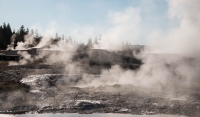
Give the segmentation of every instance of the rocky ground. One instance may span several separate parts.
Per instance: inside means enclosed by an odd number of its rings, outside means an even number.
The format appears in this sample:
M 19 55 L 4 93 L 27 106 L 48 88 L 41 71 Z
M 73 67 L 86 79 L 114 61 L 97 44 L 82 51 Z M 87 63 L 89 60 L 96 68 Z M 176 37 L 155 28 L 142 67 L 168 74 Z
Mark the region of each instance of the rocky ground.
M 69 76 L 65 73 L 63 76 L 62 67 L 53 67 L 49 65 L 37 65 L 15 66 L 7 66 L 7 62 L 1 62 L 0 69 L 0 113 L 4 113 L 17 114 L 29 112 L 47 113 L 66 113 L 64 112 L 73 113 L 120 113 L 143 114 L 162 114 L 183 115 L 195 117 L 200 117 L 200 92 L 197 90 L 176 89 L 175 91 L 170 91 L 167 89 L 160 91 L 153 89 L 147 89 L 133 86 L 129 85 L 110 85 L 95 87 L 78 87 L 69 82 L 62 80 L 67 78 L 72 79 L 81 79 L 80 75 Z M 39 78 L 36 80 L 31 81 L 32 77 L 33 78 Z M 28 80 L 22 80 L 22 78 L 30 79 Z M 47 75 L 52 74 L 54 75 Z

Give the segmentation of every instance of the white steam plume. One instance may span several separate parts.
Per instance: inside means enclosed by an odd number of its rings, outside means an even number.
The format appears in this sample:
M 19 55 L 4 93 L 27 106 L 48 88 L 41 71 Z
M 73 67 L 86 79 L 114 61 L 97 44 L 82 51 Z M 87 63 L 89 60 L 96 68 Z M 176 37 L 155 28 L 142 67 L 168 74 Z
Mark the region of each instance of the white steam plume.
M 138 56 L 143 62 L 143 63 L 139 69 L 135 71 L 121 69 L 119 66 L 113 66 L 109 71 L 103 70 L 100 78 L 92 79 L 92 80 L 86 75 L 82 80 L 80 85 L 89 85 L 96 86 L 108 84 L 131 84 L 136 86 L 151 87 L 155 87 L 161 89 L 165 88 L 186 87 L 199 87 L 198 85 L 200 82 L 199 76 L 200 64 L 200 56 L 196 53 L 200 53 L 200 32 L 199 34 L 200 26 L 200 16 L 198 12 L 200 9 L 200 2 L 197 0 L 175 0 L 168 0 L 168 12 L 169 20 L 172 21 L 176 20 L 180 25 L 173 27 L 166 31 L 161 30 L 155 30 L 147 37 L 150 41 L 147 45 L 152 45 L 145 49 L 144 53 Z M 123 38 L 124 39 L 130 39 L 137 40 L 140 34 L 140 30 L 138 25 L 141 23 L 140 8 L 133 8 L 131 7 L 122 12 L 112 12 L 109 14 L 113 27 L 106 31 L 106 33 L 102 35 L 102 37 L 98 44 L 93 47 L 100 48 L 112 50 L 118 50 Z M 66 45 L 62 45 L 61 40 L 57 45 L 53 45 L 48 49 L 56 49 L 60 50 L 68 48 L 71 48 L 71 50 L 65 54 L 55 54 L 50 55 L 49 59 L 49 63 L 60 63 L 64 62 L 64 65 L 66 65 L 66 70 L 74 71 L 76 69 L 75 64 L 69 64 L 68 59 L 69 61 L 77 47 Z M 48 41 L 46 41 L 50 38 L 44 39 L 41 43 L 40 43 L 38 47 L 44 47 Z M 47 53 L 42 53 L 40 57 L 42 58 Z
M 111 50 L 120 50 L 122 42 L 125 41 L 125 42 L 128 40 L 134 43 L 138 39 L 140 32 L 138 24 L 140 23 L 141 19 L 140 14 L 141 10 L 140 8 L 136 8 L 130 7 L 121 12 L 109 12 L 108 17 L 109 15 L 109 19 L 112 25 L 112 27 L 110 28 L 102 35 L 100 41 L 99 39 L 99 44 L 95 45 L 94 44 L 94 48 L 97 48 Z
M 10 41 L 11 39 L 11 43 L 12 44 L 8 45 L 7 50 L 14 50 L 14 42 L 17 35 L 15 34 L 12 35 Z
M 162 89 L 165 88 L 169 88 L 173 89 L 177 87 L 182 88 L 199 88 L 200 78 L 199 80 L 200 72 L 199 74 L 200 66 L 200 55 L 197 54 L 200 52 L 200 32 L 199 34 L 200 26 L 200 16 L 198 12 L 200 9 L 200 1 L 196 0 L 186 1 L 188 0 L 168 0 L 168 7 L 169 5 L 168 14 L 171 21 L 175 20 L 179 22 L 179 26 L 170 28 L 167 32 L 160 30 L 154 30 L 152 34 L 150 34 L 148 38 L 151 42 L 149 44 L 154 46 L 148 46 L 142 54 L 138 56 L 143 62 L 143 64 L 138 70 L 134 71 L 125 71 L 117 66 L 113 66 L 108 72 L 103 71 L 100 78 L 90 80 L 84 79 L 83 81 L 86 85 L 90 85 L 97 86 L 107 84 L 131 84 L 136 86 L 151 87 Z M 100 44 L 110 42 L 107 40 L 118 41 L 116 38 L 120 37 L 117 28 L 113 28 L 117 30 L 115 30 L 110 32 L 109 38 L 105 38 L 101 40 Z M 113 20 L 120 24 L 121 19 L 130 9 L 120 15 L 119 19 Z M 112 49 L 116 48 L 113 46 L 108 46 Z M 131 24 L 129 21 L 126 25 Z M 124 25 L 118 27 L 122 28 Z M 161 36 L 163 38 L 157 38 Z

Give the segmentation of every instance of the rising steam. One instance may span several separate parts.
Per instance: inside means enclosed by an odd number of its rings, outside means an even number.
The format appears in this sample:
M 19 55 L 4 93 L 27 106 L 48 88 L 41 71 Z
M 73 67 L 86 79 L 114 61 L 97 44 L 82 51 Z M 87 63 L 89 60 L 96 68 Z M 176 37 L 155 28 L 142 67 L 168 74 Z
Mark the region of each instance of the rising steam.
M 200 32 L 199 34 L 200 26 L 200 17 L 199 13 L 200 9 L 200 0 L 168 0 L 168 16 L 170 21 L 175 21 L 180 22 L 178 26 L 171 27 L 168 31 L 162 31 L 162 29 L 154 30 L 151 34 L 146 37 L 149 41 L 148 45 L 140 55 L 133 55 L 142 60 L 143 63 L 139 69 L 134 71 L 130 70 L 125 70 L 117 66 L 112 66 L 111 69 L 102 71 L 99 78 L 91 78 L 91 76 L 87 74 L 83 74 L 83 79 L 76 85 L 83 86 L 98 86 L 102 85 L 123 84 L 130 84 L 136 86 L 148 87 L 152 87 L 161 89 L 166 88 L 187 87 L 197 88 L 200 81 L 199 77 L 200 75 L 200 57 L 198 54 L 200 51 Z M 98 43 L 93 47 L 99 49 L 118 50 L 119 46 L 124 38 L 129 39 L 137 40 L 141 33 L 139 26 L 142 21 L 140 14 L 142 9 L 138 8 L 133 8 L 131 7 L 126 9 L 122 12 L 110 12 L 109 15 L 111 22 L 113 26 L 104 33 Z M 32 62 L 39 59 L 43 58 L 47 56 L 46 62 L 53 64 L 64 64 L 66 66 L 64 71 L 67 70 L 71 73 L 81 73 L 81 69 L 76 69 L 76 63 L 72 62 L 72 57 L 77 48 L 76 44 L 69 43 L 65 43 L 64 40 L 60 40 L 56 45 L 50 45 L 50 37 L 44 34 L 42 41 L 35 47 L 42 48 L 45 50 L 58 50 L 61 52 L 57 53 L 39 52 L 38 56 L 32 58 L 28 53 L 22 52 L 18 53 L 24 57 L 23 61 L 19 61 L 18 65 L 19 64 L 26 64 L 27 61 Z M 27 44 L 33 43 L 31 34 L 30 36 L 25 37 L 26 39 L 24 43 L 18 43 L 17 49 L 27 49 Z M 13 48 L 12 42 L 9 48 Z
M 198 71 L 200 70 L 200 57 L 198 54 L 200 51 L 200 35 L 199 31 L 200 27 L 200 16 L 198 12 L 200 9 L 200 2 L 197 0 L 190 1 L 184 0 L 172 1 L 174 0 L 168 0 L 168 16 L 171 21 L 178 21 L 179 25 L 171 28 L 166 32 L 161 29 L 155 31 L 147 37 L 150 41 L 148 45 L 145 49 L 141 55 L 136 55 L 143 61 L 143 65 L 137 71 L 125 70 L 122 69 L 118 66 L 114 66 L 108 71 L 104 71 L 99 79 L 92 80 L 89 84 L 95 85 L 114 84 L 131 84 L 137 86 L 150 87 L 161 88 L 159 89 L 167 88 L 171 88 L 173 89 L 177 87 L 182 88 L 188 87 L 193 88 L 199 88 L 200 79 L 199 78 L 200 75 Z M 114 43 L 119 40 L 114 37 L 120 37 L 119 34 L 127 34 L 124 32 L 119 30 L 115 30 L 107 34 L 114 35 L 109 37 L 110 40 L 114 39 Z M 129 11 L 135 10 L 128 8 L 120 17 L 120 13 L 116 14 L 120 18 L 114 18 L 114 21 L 122 21 L 119 19 L 126 19 L 134 17 L 125 17 Z M 135 19 L 139 17 L 137 12 L 133 13 Z M 102 41 L 109 40 L 104 35 Z M 125 26 L 120 24 L 115 27 Z M 128 21 L 124 21 L 127 23 L 131 25 Z M 128 29 L 124 27 L 123 29 Z M 112 45 L 108 47 L 113 47 Z

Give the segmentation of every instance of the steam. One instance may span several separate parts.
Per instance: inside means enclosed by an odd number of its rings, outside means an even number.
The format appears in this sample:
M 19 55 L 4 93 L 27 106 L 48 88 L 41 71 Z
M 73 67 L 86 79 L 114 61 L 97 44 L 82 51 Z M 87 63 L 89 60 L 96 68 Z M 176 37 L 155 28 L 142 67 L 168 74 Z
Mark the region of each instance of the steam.
M 26 103 L 26 104 L 30 104 L 34 102 L 31 101 L 31 99 L 30 95 L 26 94 L 24 91 L 16 89 L 17 90 L 12 91 L 11 89 L 10 93 L 2 92 L 0 96 L 2 98 L 0 99 L 4 98 L 6 100 L 0 100 L 0 104 L 2 107 L 2 108 L 6 110 L 13 107 L 14 106 L 20 105 L 22 101 Z
M 9 65 L 24 65 L 32 62 L 35 60 L 31 57 L 30 53 L 29 55 L 26 51 L 18 51 L 17 53 L 18 55 L 23 57 L 23 59 L 21 59 L 17 62 L 12 62 L 14 61 L 9 62 Z
M 33 49 L 30 45 L 34 46 L 35 49 L 38 49 L 36 54 L 38 55 L 34 56 L 31 56 L 31 54 L 25 51 L 18 51 L 18 54 L 23 58 L 18 62 L 10 62 L 9 66 L 10 65 L 23 65 L 27 64 L 32 63 L 39 60 L 43 60 L 44 63 L 51 64 L 58 64 L 56 63 L 64 64 L 64 65 L 70 62 L 75 51 L 76 51 L 77 45 L 71 42 L 72 41 L 67 42 L 59 37 L 55 37 L 53 38 L 52 34 L 56 34 L 57 25 L 56 21 L 50 21 L 46 29 L 42 35 L 42 38 L 38 44 L 35 41 L 35 37 L 39 36 L 38 35 L 33 33 L 25 35 L 25 41 L 23 42 L 18 42 L 16 47 L 15 50 L 28 50 Z M 14 46 L 15 33 L 12 37 L 12 41 L 11 46 L 14 50 Z M 56 40 L 56 43 L 52 43 L 52 42 Z
M 187 0 L 167 0 L 169 9 L 167 13 L 168 17 L 171 22 L 179 22 L 178 26 L 174 26 L 169 29 L 165 31 L 161 29 L 153 30 L 151 34 L 146 37 L 149 42 L 148 45 L 142 53 L 134 56 L 142 60 L 143 63 L 139 69 L 134 71 L 130 70 L 125 70 L 117 66 L 113 66 L 108 70 L 102 70 L 102 72 L 98 78 L 93 78 L 88 74 L 84 74 L 82 80 L 76 85 L 83 86 L 98 86 L 102 85 L 123 84 L 130 84 L 135 86 L 150 87 L 161 89 L 169 88 L 173 89 L 177 87 L 185 88 L 192 87 L 192 88 L 199 87 L 198 85 L 200 82 L 199 75 L 200 77 L 199 69 L 200 71 L 200 56 L 196 53 L 200 53 L 200 32 L 199 34 L 200 26 L 200 16 L 198 12 L 200 9 L 200 1 L 196 0 L 189 1 Z M 101 37 L 98 43 L 94 45 L 94 48 L 99 49 L 115 50 L 119 50 L 123 39 L 132 40 L 132 42 L 137 42 L 141 34 L 140 25 L 142 23 L 141 14 L 142 8 L 136 8 L 130 7 L 121 12 L 109 12 L 108 16 L 109 16 L 112 27 L 107 30 Z M 24 57 L 23 61 L 19 61 L 18 65 L 19 64 L 27 64 L 28 62 L 32 62 L 39 59 L 47 57 L 44 61 L 50 64 L 61 64 L 66 66 L 64 72 L 71 73 L 82 73 L 82 69 L 77 67 L 77 63 L 72 61 L 72 57 L 74 54 L 78 46 L 70 42 L 66 44 L 65 40 L 61 40 L 55 45 L 51 44 L 51 36 L 48 35 L 55 32 L 56 25 L 54 21 L 53 23 L 43 36 L 43 38 L 36 48 L 43 48 L 43 50 L 58 50 L 61 52 L 39 51 L 38 56 L 33 58 L 25 52 L 20 52 L 18 53 Z M 25 43 L 18 43 L 17 49 L 22 49 L 27 48 L 27 44 L 33 43 L 32 36 L 27 36 Z M 12 43 L 10 47 L 12 48 Z
M 14 42 L 17 35 L 15 34 L 14 33 L 11 37 L 11 43 L 12 44 L 8 45 L 7 50 L 14 50 Z
M 179 53 L 195 53 L 199 51 L 200 50 L 199 46 L 200 42 L 199 38 L 200 34 L 198 32 L 200 24 L 199 20 L 200 18 L 199 14 L 197 12 L 199 10 L 199 1 L 194 0 L 189 2 L 189 1 L 182 0 L 184 1 L 176 1 L 168 0 L 168 4 L 169 8 L 168 12 L 169 18 L 173 21 L 180 21 L 179 26 L 175 27 L 174 27 L 167 32 L 165 37 L 159 41 L 155 40 L 153 43 L 158 46 L 155 48 L 153 48 L 152 52 Z
M 143 56 L 142 58 L 145 64 L 141 67 L 141 71 L 140 69 L 141 74 L 145 74 L 149 72 L 148 71 L 152 70 L 150 75 L 148 75 L 144 77 L 148 77 L 150 76 L 151 79 L 159 79 L 156 81 L 162 81 L 162 85 L 163 84 L 169 85 L 173 83 L 171 81 L 177 82 L 176 83 L 176 85 L 183 84 L 181 85 L 188 86 L 197 86 L 200 80 L 198 78 L 200 74 L 198 72 L 200 68 L 198 67 L 199 65 L 199 55 L 197 54 L 200 50 L 199 46 L 200 42 L 200 38 L 199 40 L 200 35 L 198 31 L 200 27 L 200 15 L 196 12 L 199 10 L 200 2 L 196 0 L 190 1 L 183 0 L 181 1 L 176 1 L 168 0 L 168 4 L 169 8 L 168 13 L 169 17 L 172 21 L 175 20 L 180 21 L 179 26 L 173 28 L 169 30 L 168 31 L 165 35 L 167 35 L 162 39 L 157 39 L 150 42 L 157 46 L 154 46 L 150 47 L 148 51 L 148 52 L 155 53 L 164 53 L 165 55 L 160 56 L 156 55 L 150 56 L 152 57 L 147 56 Z M 160 36 L 162 34 L 156 33 Z
M 200 16 L 198 12 L 200 9 L 200 2 L 197 0 L 188 1 L 186 0 L 172 1 L 174 0 L 168 0 L 168 14 L 169 20 L 179 22 L 179 26 L 172 27 L 168 30 L 164 31 L 161 29 L 153 31 L 147 38 L 149 41 L 148 45 L 143 52 L 139 55 L 135 55 L 143 61 L 143 65 L 137 71 L 125 70 L 122 69 L 118 66 L 114 66 L 108 71 L 103 71 L 100 78 L 92 80 L 93 81 L 87 84 L 96 86 L 108 84 L 131 84 L 135 86 L 150 87 L 162 89 L 168 88 L 175 89 L 178 87 L 181 88 L 200 88 L 198 84 L 200 83 L 199 75 L 200 65 L 200 57 L 198 54 L 200 51 L 200 35 L 199 31 L 200 27 Z M 124 26 L 130 25 L 131 27 L 137 26 L 137 23 L 140 21 L 139 10 L 128 8 L 123 12 L 114 14 L 113 23 L 118 25 L 108 31 L 109 33 L 105 34 L 100 41 L 99 46 L 104 47 L 110 49 L 116 49 L 116 46 L 110 46 L 109 40 L 114 43 L 119 41 L 120 36 L 122 34 L 129 34 L 131 33 L 126 33 L 120 30 L 130 31 L 134 28 L 125 28 Z M 132 18 L 136 19 L 136 24 L 132 24 Z M 130 13 L 132 13 L 131 18 L 126 15 Z M 86 79 L 82 81 L 87 81 Z
M 121 45 L 123 41 L 134 40 L 133 43 L 138 39 L 140 32 L 138 24 L 140 23 L 141 19 L 140 14 L 141 10 L 140 8 L 136 8 L 130 7 L 121 12 L 109 12 L 108 16 L 111 24 L 112 24 L 112 27 L 110 28 L 102 35 L 101 40 L 99 40 L 99 44 L 95 45 L 94 48 L 97 48 L 111 50 L 121 50 Z M 110 46 L 111 45 L 113 46 Z
M 18 42 L 16 48 L 16 50 L 26 50 L 27 48 L 31 48 L 28 46 L 32 45 L 36 45 L 35 41 L 34 40 L 34 34 L 30 33 L 32 34 L 30 34 L 25 35 L 24 39 L 25 37 L 25 42 Z

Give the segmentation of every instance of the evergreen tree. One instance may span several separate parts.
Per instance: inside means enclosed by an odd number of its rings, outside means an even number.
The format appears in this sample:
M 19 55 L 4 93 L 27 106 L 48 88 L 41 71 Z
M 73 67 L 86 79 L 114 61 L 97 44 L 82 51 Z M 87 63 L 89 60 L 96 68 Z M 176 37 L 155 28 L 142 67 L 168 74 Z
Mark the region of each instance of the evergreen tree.
M 6 24 L 4 21 L 3 26 L 3 33 L 5 36 L 6 32 L 6 27 L 7 29 Z
M 11 42 L 12 31 L 9 23 L 8 22 L 7 27 L 6 33 L 7 31 L 6 39 L 7 37 L 6 42 L 8 46 Z
M 35 32 L 37 38 L 38 37 L 39 37 L 37 29 Z
M 0 49 L 5 49 L 5 45 L 4 47 L 5 43 L 4 39 L 5 40 L 3 33 L 3 28 L 4 27 L 0 26 Z
M 13 34 L 17 33 L 15 31 L 15 28 L 12 33 Z
M 3 33 L 5 44 L 7 44 L 7 36 L 8 38 L 7 33 L 7 27 L 5 21 L 3 24 Z M 4 44 L 4 46 L 5 46 L 5 45 Z
M 8 47 L 6 46 L 10 44 L 10 39 L 12 35 L 12 31 L 10 25 L 11 24 L 7 24 L 7 26 L 5 22 L 4 21 L 3 26 L 0 26 L 0 49 L 2 49 L 4 50 Z
M 87 47 L 90 48 L 92 47 L 92 39 L 90 37 L 88 40 Z
M 96 35 L 95 39 L 94 44 L 98 44 L 97 37 Z
M 18 40 L 24 42 L 24 37 L 26 34 L 26 32 L 23 25 L 20 27 L 20 40 Z
M 18 42 L 24 42 L 25 41 L 24 36 L 27 34 L 23 25 L 22 25 L 18 31 L 17 31 L 15 40 L 14 45 L 14 49 L 16 47 Z
M 26 34 L 26 35 L 29 34 L 29 29 L 27 27 Z

